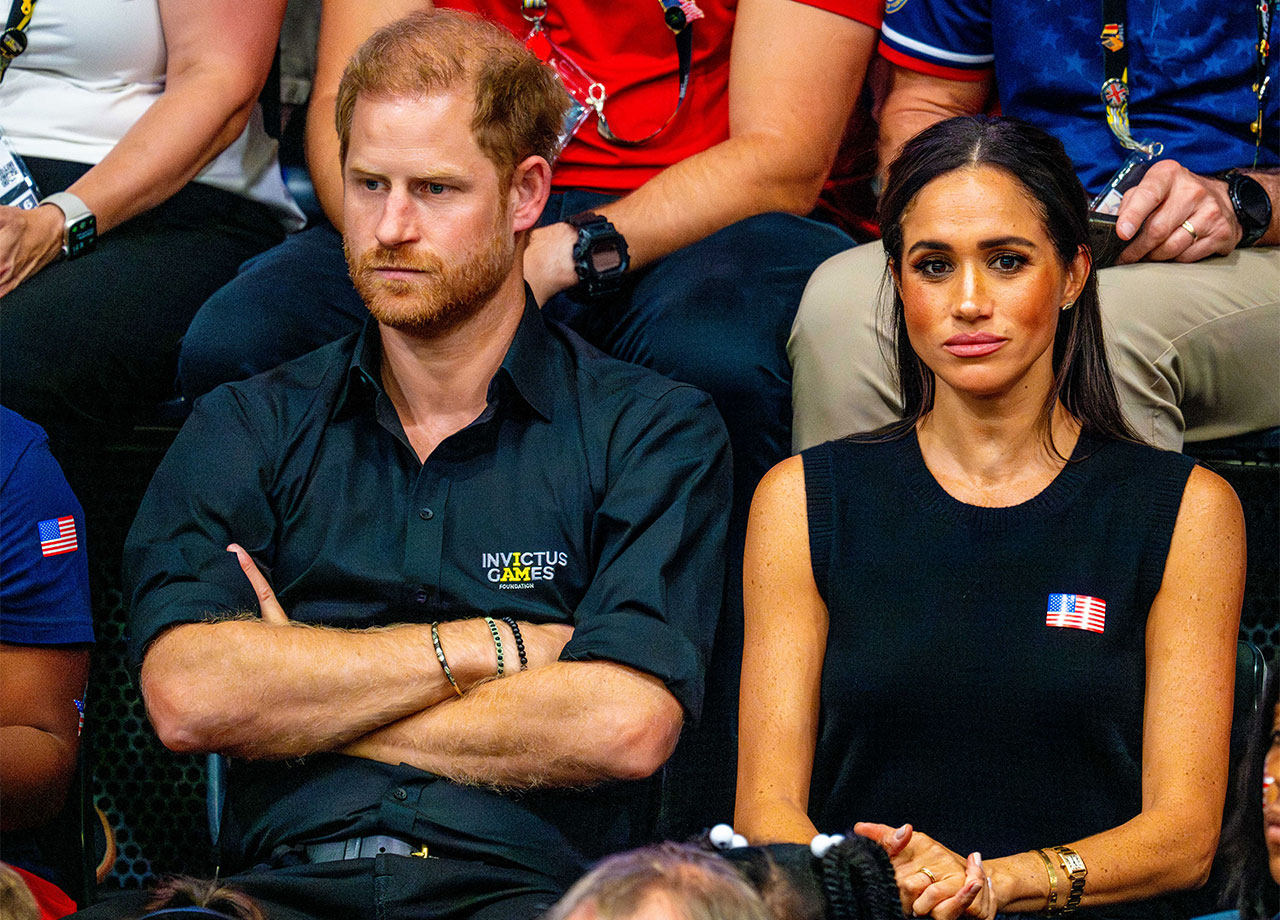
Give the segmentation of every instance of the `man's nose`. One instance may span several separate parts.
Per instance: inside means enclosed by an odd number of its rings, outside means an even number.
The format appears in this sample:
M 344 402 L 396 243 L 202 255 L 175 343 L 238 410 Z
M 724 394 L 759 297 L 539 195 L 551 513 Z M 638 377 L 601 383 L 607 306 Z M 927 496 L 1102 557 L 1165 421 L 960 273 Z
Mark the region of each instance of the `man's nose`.
M 393 190 L 385 199 L 375 231 L 375 237 L 381 245 L 387 248 L 394 248 L 417 239 L 416 214 L 413 201 L 407 193 Z

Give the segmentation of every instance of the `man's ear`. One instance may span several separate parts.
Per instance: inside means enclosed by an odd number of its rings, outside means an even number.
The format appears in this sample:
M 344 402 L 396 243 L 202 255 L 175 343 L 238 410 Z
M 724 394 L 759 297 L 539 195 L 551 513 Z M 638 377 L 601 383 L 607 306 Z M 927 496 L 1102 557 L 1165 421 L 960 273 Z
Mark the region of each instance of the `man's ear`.
M 551 187 L 551 166 L 542 156 L 532 155 L 516 165 L 512 175 L 509 198 L 512 208 L 513 231 L 519 233 L 534 227 L 539 219 L 549 196 Z

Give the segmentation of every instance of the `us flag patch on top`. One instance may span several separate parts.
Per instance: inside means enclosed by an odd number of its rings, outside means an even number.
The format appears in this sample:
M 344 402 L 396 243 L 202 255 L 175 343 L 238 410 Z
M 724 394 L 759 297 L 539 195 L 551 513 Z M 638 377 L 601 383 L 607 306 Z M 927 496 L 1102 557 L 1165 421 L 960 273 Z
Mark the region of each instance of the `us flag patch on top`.
M 1066 594 L 1049 594 L 1048 599 L 1046 621 L 1046 626 L 1082 629 L 1099 633 L 1104 633 L 1106 604 L 1104 600 L 1086 595 Z
M 59 518 L 37 522 L 42 556 L 47 557 L 72 552 L 78 547 L 74 516 L 64 516 Z

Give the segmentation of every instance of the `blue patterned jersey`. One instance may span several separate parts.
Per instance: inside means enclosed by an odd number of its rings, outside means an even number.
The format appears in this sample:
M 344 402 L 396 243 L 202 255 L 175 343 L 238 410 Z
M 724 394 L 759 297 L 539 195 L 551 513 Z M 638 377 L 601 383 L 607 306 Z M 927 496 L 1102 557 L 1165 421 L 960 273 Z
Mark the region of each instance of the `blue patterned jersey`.
M 1128 155 L 1109 130 L 1100 91 L 1105 78 L 1101 3 L 1078 3 L 1073 0 L 889 0 L 883 27 L 882 54 L 901 67 L 946 78 L 975 80 L 994 72 L 1002 112 L 1029 121 L 1061 138 L 1089 192 L 1097 193 Z M 1129 0 L 1124 39 L 1129 53 L 1130 121 L 1137 140 L 1163 142 L 1164 155 L 1201 174 L 1254 165 L 1255 136 L 1249 128 L 1257 117 L 1257 98 L 1253 90 L 1258 35 L 1257 14 L 1253 0 L 1206 4 L 1203 0 Z M 1267 62 L 1271 80 L 1263 118 L 1258 167 L 1280 166 L 1280 69 L 1274 49 Z

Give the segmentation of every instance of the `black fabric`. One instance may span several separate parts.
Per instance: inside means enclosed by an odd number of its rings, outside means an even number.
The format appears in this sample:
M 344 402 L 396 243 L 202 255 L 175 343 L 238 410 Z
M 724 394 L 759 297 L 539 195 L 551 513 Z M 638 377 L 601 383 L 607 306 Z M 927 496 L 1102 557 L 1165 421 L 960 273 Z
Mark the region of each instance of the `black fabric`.
M 535 872 L 457 860 L 383 855 L 374 858 L 270 869 L 258 867 L 220 879 L 220 883 L 253 896 L 269 920 L 352 920 L 356 918 L 392 920 L 531 920 L 545 912 L 558 898 L 560 893 Z M 139 917 L 151 893 L 135 892 L 105 900 L 73 916 L 93 920 Z
M 423 465 L 409 444 L 380 382 L 377 325 L 256 378 L 218 388 L 200 400 L 152 482 L 126 546 L 126 583 L 134 590 L 129 642 L 136 662 L 151 639 L 168 626 L 255 607 L 253 593 L 225 546 L 235 539 L 260 562 L 293 620 L 350 628 L 492 615 L 537 622 L 573 622 L 576 631 L 562 659 L 602 659 L 626 664 L 660 677 L 694 719 L 701 708 L 704 673 L 720 603 L 731 472 L 724 426 L 705 393 L 604 356 L 568 331 L 547 322 L 529 297 L 519 330 L 490 388 L 488 408 L 475 423 L 443 441 Z M 379 833 L 428 844 L 433 854 L 537 870 L 565 886 L 594 858 L 649 836 L 657 781 L 609 784 L 586 791 L 543 789 L 514 794 L 461 786 L 415 769 L 336 755 L 316 755 L 301 763 L 233 763 L 222 830 L 225 869 L 267 860 L 281 848 Z
M 1009 508 L 977 508 L 952 499 L 930 475 L 913 431 L 882 443 L 831 442 L 803 453 L 815 578 L 831 616 L 822 680 L 820 726 L 808 808 L 818 827 L 834 832 L 864 819 L 896 826 L 907 822 L 960 852 L 995 857 L 1074 840 L 1122 824 L 1140 812 L 1145 620 L 1160 583 L 1181 496 L 1194 461 L 1179 454 L 1082 435 L 1071 461 L 1037 497 Z M 1103 632 L 1045 625 L 1049 594 L 1087 595 L 1107 602 Z
M 77 259 L 53 263 L 20 284 L 0 301 L 0 389 L 5 405 L 46 428 L 54 454 L 64 463 L 82 451 L 98 456 L 103 438 L 116 436 L 174 392 L 178 343 L 190 320 L 204 300 L 234 276 L 240 263 L 283 239 L 285 231 L 265 206 L 220 189 L 191 182 L 168 200 L 102 235 L 95 250 Z M 85 164 L 28 157 L 26 162 L 43 194 L 64 190 L 91 167 Z
M 741 562 L 749 502 L 762 475 L 791 452 L 791 371 L 784 347 L 806 282 L 819 264 L 852 245 L 852 239 L 828 224 L 788 214 L 768 213 L 741 220 L 626 276 L 615 294 L 588 299 L 576 286 L 549 299 L 543 312 L 615 357 L 646 367 L 709 392 L 725 421 L 733 448 L 734 494 L 730 520 L 726 598 L 708 677 L 703 721 L 682 737 L 667 787 L 665 836 L 683 839 L 732 815 L 737 738 L 737 698 L 742 641 Z M 180 374 L 184 393 L 191 399 L 228 380 L 241 379 L 294 358 L 359 327 L 368 313 L 348 278 L 339 235 L 327 224 L 291 236 L 280 246 L 247 263 L 237 278 L 207 302 L 191 325 L 182 347 Z M 614 200 L 614 196 L 582 190 L 552 194 L 539 222 L 545 225 Z

